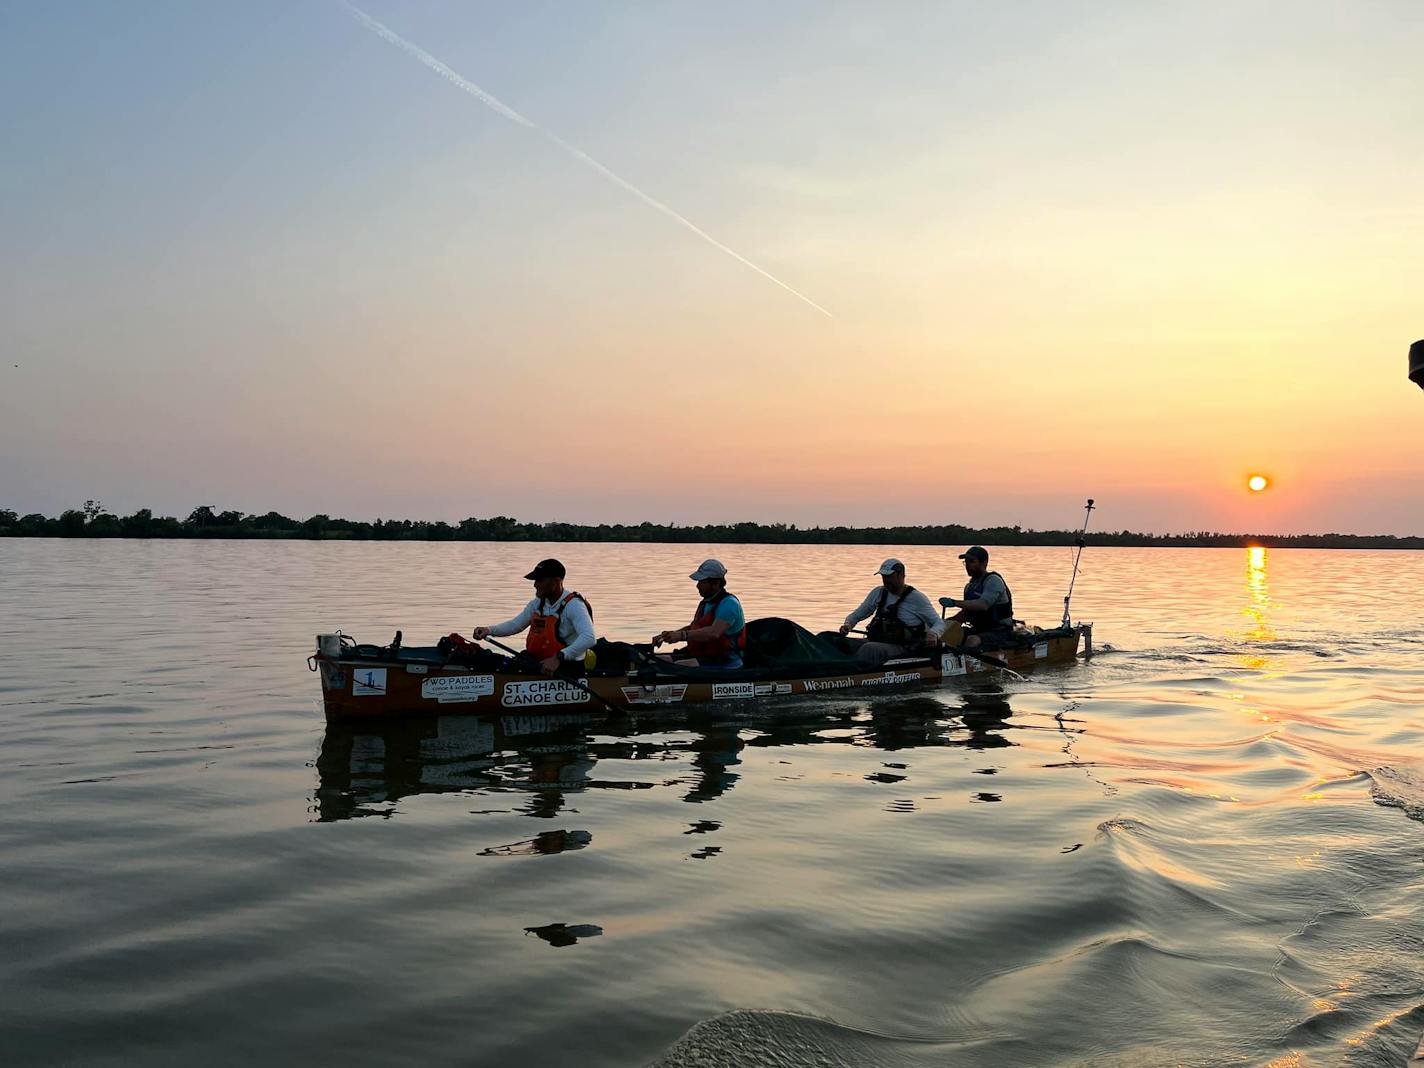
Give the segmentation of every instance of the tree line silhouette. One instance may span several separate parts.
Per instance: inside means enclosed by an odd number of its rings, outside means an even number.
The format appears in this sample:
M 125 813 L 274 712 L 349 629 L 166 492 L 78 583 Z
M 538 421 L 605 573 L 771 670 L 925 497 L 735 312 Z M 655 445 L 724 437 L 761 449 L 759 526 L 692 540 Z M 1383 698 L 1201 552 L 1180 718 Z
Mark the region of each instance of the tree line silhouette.
M 147 508 L 122 517 L 106 511 L 100 502 L 89 500 L 82 508 L 65 510 L 55 518 L 0 509 L 0 537 L 310 539 L 450 541 L 964 545 L 974 543 L 997 545 L 1074 545 L 1079 537 L 1077 530 L 1031 530 L 1017 525 L 978 528 L 955 524 L 854 527 L 745 522 L 725 524 L 624 524 L 526 523 L 507 516 L 465 519 L 457 523 L 403 519 L 368 522 L 318 514 L 299 521 L 276 512 L 250 514 L 203 504 L 183 519 L 155 515 Z M 1281 535 L 1222 534 L 1205 531 L 1159 534 L 1125 531 L 1087 533 L 1083 541 L 1092 546 L 1131 546 L 1358 548 L 1424 549 L 1424 537 L 1412 536 L 1339 534 Z

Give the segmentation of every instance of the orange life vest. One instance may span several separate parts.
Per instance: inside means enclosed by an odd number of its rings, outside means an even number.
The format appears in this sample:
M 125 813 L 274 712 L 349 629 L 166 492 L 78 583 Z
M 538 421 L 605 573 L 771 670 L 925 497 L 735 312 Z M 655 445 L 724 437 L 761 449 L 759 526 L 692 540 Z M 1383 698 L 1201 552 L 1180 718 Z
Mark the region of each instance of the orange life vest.
M 740 654 L 746 649 L 746 635 L 744 627 L 735 633 L 724 633 L 721 637 L 710 639 L 687 639 L 687 652 L 700 659 L 724 660 L 734 654 Z M 735 596 L 723 589 L 712 597 L 702 601 L 691 625 L 693 629 L 710 627 L 716 618 L 716 608 L 724 598 Z
M 584 603 L 592 618 L 592 607 L 580 593 L 569 591 L 562 596 L 551 613 L 535 612 L 527 632 L 526 643 L 526 650 L 540 660 L 559 655 L 566 646 L 558 636 L 558 625 L 569 602 L 576 598 Z

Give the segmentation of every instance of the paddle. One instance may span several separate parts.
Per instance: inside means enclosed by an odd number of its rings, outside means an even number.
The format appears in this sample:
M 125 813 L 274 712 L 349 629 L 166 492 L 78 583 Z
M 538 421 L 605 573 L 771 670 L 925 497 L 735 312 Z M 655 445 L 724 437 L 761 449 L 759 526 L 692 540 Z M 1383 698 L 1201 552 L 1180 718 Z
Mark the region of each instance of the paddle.
M 980 661 L 1017 675 L 1004 660 L 961 646 L 956 648 L 950 648 L 946 647 L 944 651 L 956 654 L 970 656 Z M 850 632 L 868 636 L 866 631 L 853 627 Z
M 615 704 L 577 680 L 568 677 L 558 676 L 559 681 L 567 683 L 581 690 L 600 702 L 613 712 L 621 714 L 631 711 L 626 707 Z M 485 639 L 479 639 L 514 656 L 520 656 L 520 652 L 486 635 Z

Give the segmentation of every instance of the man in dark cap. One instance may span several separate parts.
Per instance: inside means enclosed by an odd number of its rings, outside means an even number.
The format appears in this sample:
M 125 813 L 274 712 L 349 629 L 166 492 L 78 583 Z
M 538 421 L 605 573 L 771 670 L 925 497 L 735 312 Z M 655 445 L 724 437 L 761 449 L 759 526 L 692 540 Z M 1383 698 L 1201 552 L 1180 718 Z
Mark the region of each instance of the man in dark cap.
M 972 546 L 959 556 L 969 577 L 962 599 L 940 598 L 941 605 L 960 609 L 950 620 L 961 622 L 968 632 L 964 644 L 972 649 L 987 643 L 991 647 L 1003 644 L 1012 634 L 1013 622 L 1012 595 L 1001 575 L 988 569 L 989 554 L 983 546 Z
M 526 651 L 539 661 L 542 673 L 551 676 L 561 669 L 576 670 L 582 663 L 585 655 L 596 643 L 591 607 L 580 593 L 564 590 L 565 566 L 556 559 L 541 560 L 524 578 L 534 583 L 535 596 L 515 618 L 492 626 L 476 626 L 472 632 L 476 641 L 488 636 L 503 637 L 527 631 Z

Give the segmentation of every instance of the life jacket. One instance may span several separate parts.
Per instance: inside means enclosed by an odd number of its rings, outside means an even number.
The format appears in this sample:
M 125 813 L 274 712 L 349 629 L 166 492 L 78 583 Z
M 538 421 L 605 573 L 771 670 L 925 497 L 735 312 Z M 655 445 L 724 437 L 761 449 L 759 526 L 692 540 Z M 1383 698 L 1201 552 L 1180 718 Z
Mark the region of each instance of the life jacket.
M 878 604 L 874 614 L 866 629 L 869 640 L 909 647 L 923 644 L 926 628 L 924 624 L 908 625 L 900 618 L 899 610 L 908 596 L 915 591 L 914 587 L 906 586 L 893 604 L 889 602 L 890 592 L 888 588 L 882 587 Z
M 714 639 L 687 639 L 687 652 L 700 660 L 724 660 L 734 655 L 740 655 L 746 648 L 745 626 L 734 633 L 729 631 Z M 735 596 L 723 589 L 715 595 L 700 602 L 697 612 L 691 625 L 693 629 L 710 627 L 715 620 L 717 606 L 726 598 Z
M 558 627 L 567 604 L 574 599 L 582 601 L 592 617 L 593 611 L 587 600 L 577 592 L 569 591 L 564 594 L 553 607 L 553 611 L 546 613 L 535 611 L 527 632 L 526 643 L 526 650 L 535 657 L 541 660 L 558 655 L 567 646 L 558 636 Z
M 965 610 L 965 617 L 962 622 L 980 634 L 994 629 L 1012 626 L 1013 618 L 1012 594 L 1005 581 L 1006 601 L 991 606 L 988 610 Z M 996 575 L 1003 582 L 1003 577 L 997 572 L 989 571 L 985 575 L 966 583 L 963 600 L 970 601 L 978 599 L 982 596 L 984 579 L 991 575 Z

